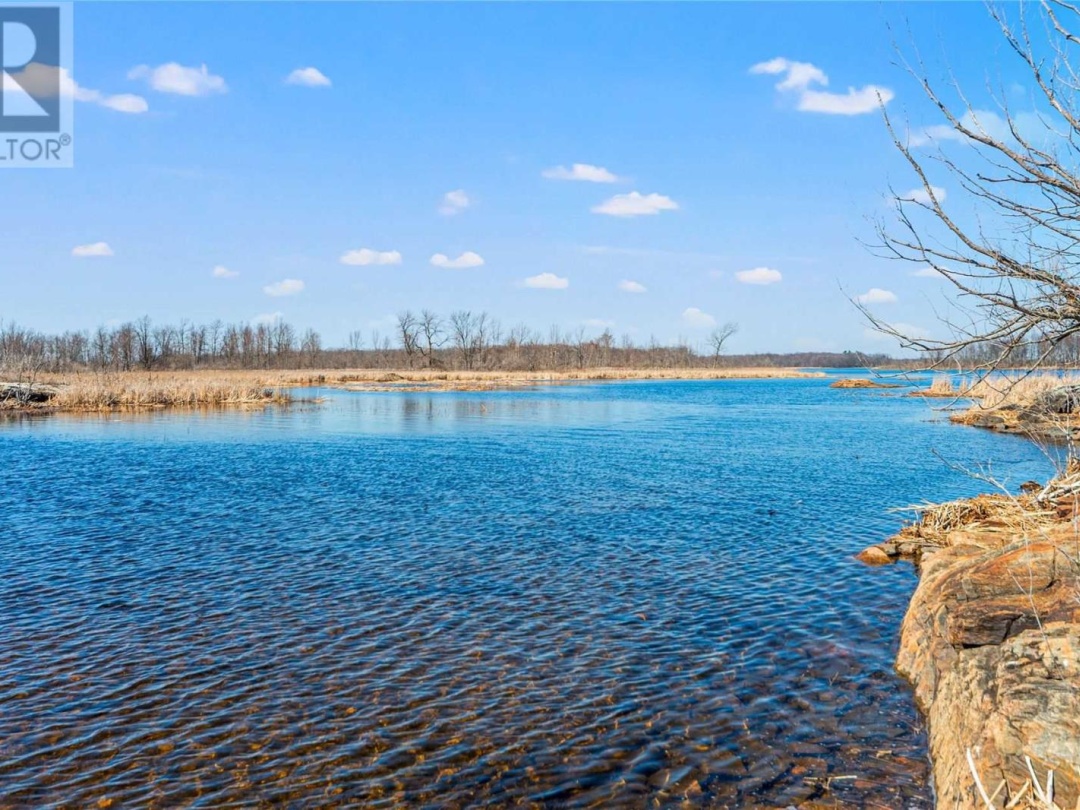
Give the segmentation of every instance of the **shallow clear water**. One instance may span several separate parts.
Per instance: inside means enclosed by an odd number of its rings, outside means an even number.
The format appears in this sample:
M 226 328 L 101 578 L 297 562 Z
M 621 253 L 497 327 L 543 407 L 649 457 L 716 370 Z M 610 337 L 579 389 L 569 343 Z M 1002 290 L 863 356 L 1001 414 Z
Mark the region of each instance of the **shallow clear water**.
M 479 394 L 328 394 L 326 404 L 282 410 L 0 420 L 0 806 L 209 806 L 262 804 L 396 806 L 784 806 L 815 797 L 866 806 L 929 807 L 924 736 L 909 693 L 892 668 L 899 623 L 916 579 L 909 566 L 867 569 L 850 556 L 901 525 L 890 507 L 967 495 L 986 488 L 937 458 L 968 465 L 994 459 L 994 472 L 1014 485 L 1050 472 L 1039 451 L 1023 440 L 950 425 L 923 401 L 872 391 L 830 391 L 827 380 L 615 383 Z

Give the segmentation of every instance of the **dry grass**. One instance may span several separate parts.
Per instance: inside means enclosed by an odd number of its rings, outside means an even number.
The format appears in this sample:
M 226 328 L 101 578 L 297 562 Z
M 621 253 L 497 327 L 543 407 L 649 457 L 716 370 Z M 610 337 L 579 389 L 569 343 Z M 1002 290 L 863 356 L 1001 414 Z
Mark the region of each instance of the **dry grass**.
M 895 539 L 924 545 L 948 547 L 960 543 L 996 547 L 1005 542 L 1037 532 L 1045 536 L 1061 534 L 1059 530 L 1072 531 L 1071 517 L 1062 517 L 1061 504 L 1070 505 L 1080 493 L 1080 459 L 1071 458 L 1062 472 L 1043 486 L 1035 482 L 1023 485 L 1021 494 L 984 494 L 971 498 L 936 504 L 924 504 L 907 508 L 918 515 L 916 521 L 902 530 Z M 1065 514 L 1072 515 L 1074 510 L 1067 509 Z
M 1003 779 L 992 793 L 988 792 L 981 778 L 970 747 L 966 751 L 966 758 L 978 796 L 986 810 L 1032 810 L 1065 810 L 1055 801 L 1054 790 L 1054 770 L 1049 770 L 1044 781 L 1039 779 L 1030 757 L 1025 756 L 1029 777 L 1019 789 L 1003 796 L 1009 787 Z M 1080 799 L 1076 806 L 1080 809 Z
M 1032 496 L 1014 497 L 1002 494 L 984 494 L 974 498 L 909 508 L 918 514 L 918 521 L 900 531 L 899 539 L 918 542 L 923 545 L 950 547 L 961 540 L 967 544 L 974 537 L 990 536 L 998 538 L 1014 537 L 1041 527 L 1048 527 L 1056 523 L 1056 512 L 1042 507 Z M 995 546 L 1000 544 L 995 540 L 988 545 Z
M 514 372 L 411 370 L 375 370 L 195 371 L 53 374 L 40 375 L 33 381 L 38 390 L 51 387 L 57 391 L 48 402 L 24 404 L 11 399 L 0 401 L 0 410 L 93 411 L 179 407 L 224 407 L 286 404 L 294 400 L 288 388 L 322 386 L 367 391 L 452 390 L 489 390 L 576 381 L 675 379 L 687 380 L 793 378 L 823 377 L 822 373 L 772 368 L 667 369 L 619 369 L 603 368 L 561 372 Z M 0 373 L 0 382 L 18 382 L 18 375 Z
M 950 376 L 935 376 L 928 388 L 912 392 L 910 396 L 931 398 L 956 399 L 970 397 L 970 384 L 961 379 L 957 385 Z
M 959 396 L 964 389 L 954 386 L 953 381 L 950 377 L 944 376 L 936 376 L 932 382 L 926 393 L 935 396 Z
M 912 392 L 912 396 L 973 399 L 978 401 L 977 408 L 987 410 L 1010 406 L 1026 407 L 1035 403 L 1040 396 L 1056 388 L 1067 385 L 1080 385 L 1080 377 L 1073 375 L 1063 375 L 1050 373 L 1023 376 L 1012 375 L 981 379 L 955 378 L 945 375 L 935 376 L 928 389 Z
M 826 376 L 820 372 L 807 372 L 785 368 L 743 368 L 637 369 L 597 368 L 583 370 L 527 372 L 521 371 L 354 370 L 282 372 L 283 385 L 322 385 L 360 391 L 473 390 L 491 390 L 582 381 L 765 379 L 788 378 L 818 378 Z
M 980 392 L 976 391 L 973 379 L 962 377 L 955 377 L 948 375 L 936 375 L 928 388 L 911 392 L 908 396 L 930 398 L 953 399 L 969 399 L 976 398 Z
M 1080 427 L 1080 420 L 1077 413 L 1058 412 L 1061 408 L 1060 404 L 1050 404 L 1044 396 L 1058 387 L 1080 385 L 1080 376 L 1044 373 L 1024 376 L 1000 377 L 980 380 L 968 385 L 964 395 L 976 400 L 975 404 L 964 412 L 952 414 L 950 420 L 957 423 L 982 427 L 1002 432 L 1026 435 L 1037 441 L 1056 442 L 1067 441 L 1073 438 Z
M 99 375 L 47 375 L 35 383 L 55 389 L 56 393 L 46 402 L 23 405 L 10 399 L 0 403 L 0 408 L 11 410 L 79 411 L 86 412 L 122 409 L 142 409 L 184 407 L 232 407 L 290 403 L 293 397 L 276 381 L 245 374 L 230 374 L 211 376 L 202 374 L 168 373 L 147 375 L 143 372 Z
M 980 401 L 979 407 L 985 410 L 1009 406 L 1028 407 L 1035 403 L 1039 397 L 1056 388 L 1069 385 L 1080 385 L 1080 377 L 1073 375 L 1063 375 L 1047 373 L 1020 377 L 1005 377 L 994 379 L 983 379 L 973 384 L 968 390 L 967 395 Z

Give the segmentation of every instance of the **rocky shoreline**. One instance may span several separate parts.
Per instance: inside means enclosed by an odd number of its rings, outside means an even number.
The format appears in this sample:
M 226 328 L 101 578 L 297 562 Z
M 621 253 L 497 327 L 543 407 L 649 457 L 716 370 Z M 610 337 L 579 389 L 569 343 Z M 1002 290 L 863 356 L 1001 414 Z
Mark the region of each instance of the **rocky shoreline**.
M 1048 486 L 1025 485 L 1022 496 L 990 495 L 924 508 L 919 521 L 888 541 L 863 551 L 858 558 L 873 565 L 908 559 L 916 565 L 921 578 L 902 624 L 897 670 L 912 683 L 918 706 L 927 719 L 937 807 L 945 808 L 1080 808 L 1080 463 L 1075 462 Z
M 1026 397 L 1021 394 L 1013 396 L 1009 390 L 1003 391 L 1002 401 L 991 407 L 978 404 L 964 411 L 950 415 L 950 422 L 992 430 L 997 432 L 1023 435 L 1035 441 L 1056 444 L 1080 438 L 1080 383 L 1054 385 Z

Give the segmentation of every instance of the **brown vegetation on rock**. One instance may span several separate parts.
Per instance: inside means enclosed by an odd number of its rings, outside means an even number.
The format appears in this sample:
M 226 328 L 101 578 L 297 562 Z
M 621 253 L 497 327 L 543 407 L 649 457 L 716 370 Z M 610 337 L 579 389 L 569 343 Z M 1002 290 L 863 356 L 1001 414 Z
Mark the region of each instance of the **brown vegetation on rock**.
M 999 379 L 988 378 L 975 383 L 965 395 L 977 400 L 976 404 L 967 410 L 950 416 L 950 420 L 956 423 L 989 429 L 999 432 L 1025 435 L 1033 439 L 1059 442 L 1080 436 L 1080 379 L 1073 375 L 1065 376 L 1053 373 L 1046 373 L 1017 378 L 1003 377 Z

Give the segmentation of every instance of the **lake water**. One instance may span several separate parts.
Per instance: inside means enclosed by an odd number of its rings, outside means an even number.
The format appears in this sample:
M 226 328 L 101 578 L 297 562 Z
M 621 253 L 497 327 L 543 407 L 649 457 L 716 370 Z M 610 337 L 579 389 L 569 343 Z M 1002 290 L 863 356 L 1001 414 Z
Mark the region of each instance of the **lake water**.
M 950 425 L 926 402 L 885 392 L 829 390 L 827 380 L 616 383 L 495 393 L 364 394 L 324 391 L 325 404 L 280 410 L 0 420 L 0 806 L 335 806 L 784 806 L 814 798 L 866 806 L 930 807 L 924 733 L 906 685 L 892 671 L 899 624 L 916 580 L 910 565 L 865 568 L 850 556 L 900 528 L 892 507 L 969 495 L 988 488 L 944 461 L 972 466 L 993 459 L 993 472 L 1012 485 L 1050 474 L 1049 463 L 1026 440 Z

